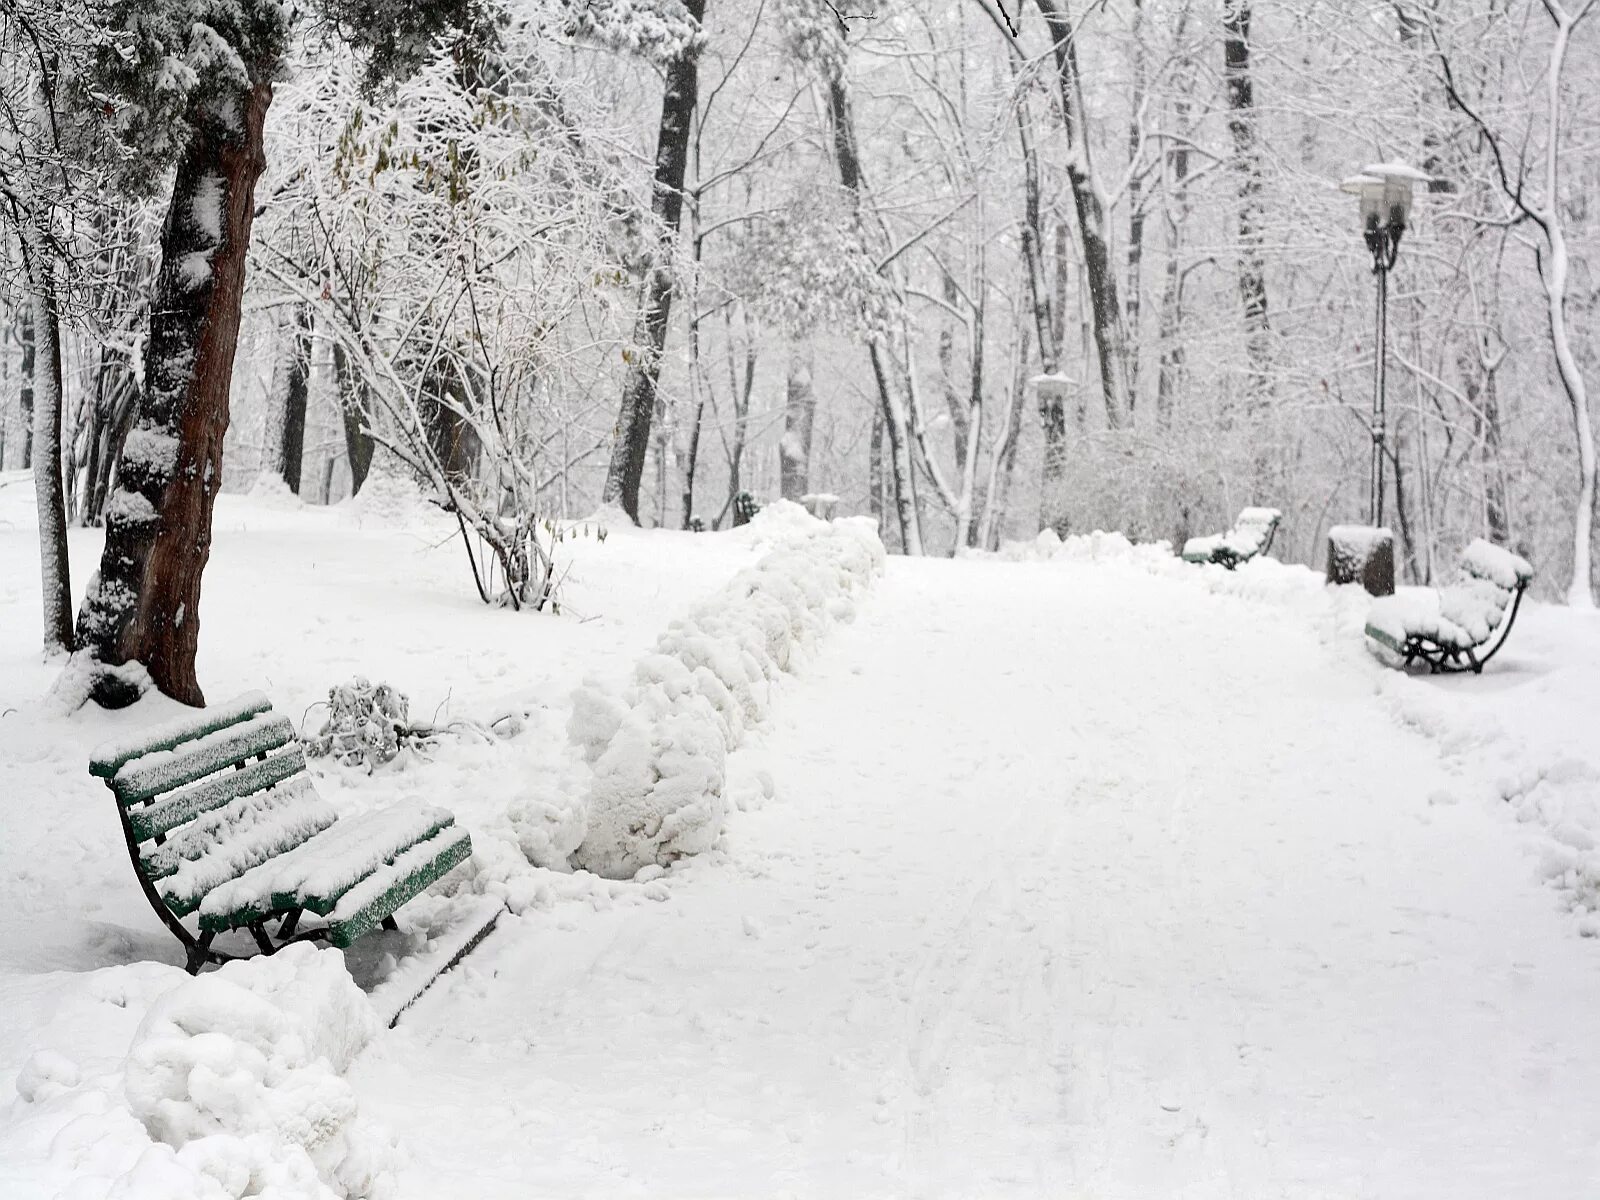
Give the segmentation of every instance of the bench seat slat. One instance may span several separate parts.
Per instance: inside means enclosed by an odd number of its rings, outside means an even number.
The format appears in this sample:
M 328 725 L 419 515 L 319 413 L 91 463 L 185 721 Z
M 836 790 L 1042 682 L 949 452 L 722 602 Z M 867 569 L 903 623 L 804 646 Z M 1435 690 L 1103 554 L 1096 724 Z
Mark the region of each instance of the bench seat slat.
M 129 815 L 136 840 L 141 842 L 163 835 L 205 813 L 303 773 L 306 766 L 303 750 L 295 743 L 263 760 L 250 763 L 239 770 L 224 770 L 194 785 L 172 793 L 150 805 L 132 810 Z
M 90 771 L 94 776 L 109 780 L 130 760 L 155 751 L 167 750 L 270 710 L 271 702 L 261 691 L 250 691 L 230 701 L 190 714 L 140 729 L 102 743 L 91 754 Z
M 140 860 L 168 905 L 180 917 L 197 909 L 205 895 L 217 886 L 298 845 L 333 825 L 338 815 L 314 790 L 309 776 L 301 774 L 262 792 L 238 798 L 185 826 L 168 844 L 145 852 Z
M 273 750 L 294 740 L 294 727 L 286 717 L 267 712 L 185 743 L 175 749 L 160 750 L 131 760 L 119 769 L 110 782 L 113 790 L 124 804 L 133 804 L 183 786 L 253 756 Z
M 271 914 L 299 907 L 323 916 L 332 910 L 346 891 L 377 869 L 392 862 L 407 849 L 453 823 L 454 817 L 446 810 L 413 804 L 403 804 L 340 820 L 326 831 L 210 891 L 200 905 L 201 928 L 218 931 L 247 925 Z
M 392 863 L 380 868 L 348 890 L 329 914 L 329 941 L 333 946 L 346 947 L 378 926 L 384 919 L 470 856 L 471 840 L 467 830 L 451 825 L 401 853 Z

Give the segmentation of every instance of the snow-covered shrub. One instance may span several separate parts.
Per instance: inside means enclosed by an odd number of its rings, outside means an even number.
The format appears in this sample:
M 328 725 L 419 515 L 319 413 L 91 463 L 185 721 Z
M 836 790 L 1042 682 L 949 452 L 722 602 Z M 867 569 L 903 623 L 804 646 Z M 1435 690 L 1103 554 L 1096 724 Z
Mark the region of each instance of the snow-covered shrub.
M 404 746 L 419 744 L 427 734 L 413 726 L 409 717 L 409 701 L 407 696 L 387 683 L 371 684 L 364 676 L 355 676 L 349 682 L 329 689 L 329 714 L 318 735 L 305 741 L 306 752 L 312 756 L 334 755 L 340 763 L 349 766 L 363 766 L 369 771 L 394 759 Z
M 883 570 L 884 550 L 870 521 L 859 519 L 822 524 L 793 503 L 781 501 L 762 511 L 751 525 L 758 535 L 783 528 L 789 535 L 757 563 L 663 632 L 655 649 L 637 664 L 632 682 L 620 695 L 590 681 L 575 694 L 568 735 L 593 767 L 584 837 L 572 856 L 576 865 L 609 878 L 628 878 L 645 866 L 660 865 L 709 849 L 719 836 L 725 811 L 725 757 L 768 712 L 771 685 L 834 621 L 852 618 L 855 598 Z

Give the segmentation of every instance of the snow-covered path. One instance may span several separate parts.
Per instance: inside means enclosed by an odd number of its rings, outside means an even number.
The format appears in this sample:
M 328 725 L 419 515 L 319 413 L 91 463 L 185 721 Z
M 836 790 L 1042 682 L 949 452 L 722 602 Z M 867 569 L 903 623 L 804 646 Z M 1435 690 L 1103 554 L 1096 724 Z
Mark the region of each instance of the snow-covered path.
M 735 760 L 771 769 L 777 796 L 731 818 L 726 849 L 657 882 L 515 918 L 366 1057 L 353 1076 L 364 1107 L 413 1149 L 402 1179 L 406 1197 L 555 1195 L 629 1196 L 1571 1197 L 1600 1190 L 1600 957 L 1564 923 L 1500 813 L 1455 797 L 1434 745 L 1387 716 L 1366 673 L 1330 655 L 1299 618 L 1131 566 L 896 561 L 861 615 L 778 700 L 775 730 Z

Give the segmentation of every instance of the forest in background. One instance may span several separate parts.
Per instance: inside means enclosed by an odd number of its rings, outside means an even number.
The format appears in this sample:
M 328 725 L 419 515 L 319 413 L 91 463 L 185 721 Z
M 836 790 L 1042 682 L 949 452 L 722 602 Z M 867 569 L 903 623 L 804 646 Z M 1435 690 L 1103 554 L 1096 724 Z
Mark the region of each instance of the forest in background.
M 310 503 L 331 503 L 396 472 L 416 479 L 492 551 L 513 594 L 537 596 L 542 524 L 617 501 L 644 526 L 727 525 L 736 495 L 836 493 L 841 511 L 877 514 L 887 545 L 911 553 L 994 546 L 1048 528 L 1173 541 L 1225 527 L 1246 504 L 1285 513 L 1280 554 L 1320 564 L 1328 526 L 1364 519 L 1374 361 L 1372 262 L 1341 179 L 1378 160 L 1408 160 L 1438 180 L 1419 195 L 1390 283 L 1389 518 L 1406 581 L 1430 582 L 1479 534 L 1530 557 L 1551 596 L 1591 603 L 1594 435 L 1584 382 L 1596 377 L 1600 23 L 1592 0 L 325 0 L 306 16 L 274 0 L 0 0 L 0 463 L 7 470 L 57 458 L 48 426 L 59 389 L 59 459 L 65 520 L 94 525 L 115 512 L 149 379 L 153 309 L 198 121 L 162 123 L 163 102 L 203 95 L 217 46 L 273 38 L 236 354 L 225 388 L 224 486 L 239 491 L 277 479 Z M 204 173 L 185 195 L 203 237 Z

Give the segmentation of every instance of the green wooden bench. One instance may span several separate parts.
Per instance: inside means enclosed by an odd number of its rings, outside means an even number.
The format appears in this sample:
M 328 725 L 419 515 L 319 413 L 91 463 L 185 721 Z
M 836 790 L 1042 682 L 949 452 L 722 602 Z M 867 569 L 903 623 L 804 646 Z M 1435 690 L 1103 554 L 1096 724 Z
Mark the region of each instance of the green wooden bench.
M 343 819 L 316 793 L 291 721 L 273 712 L 267 696 L 253 691 L 228 703 L 103 744 L 91 757 L 90 770 L 114 792 L 127 845 L 141 888 L 160 919 L 186 947 L 188 972 L 243 956 L 214 946 L 219 935 L 246 931 L 260 952 L 269 954 L 294 941 L 320 941 L 343 949 L 375 929 L 397 929 L 394 912 L 471 855 L 471 838 L 447 810 L 409 802 Z M 487 920 L 440 970 L 450 965 L 488 931 L 501 909 L 496 902 Z
M 1514 622 L 1524 593 L 1534 574 L 1531 566 L 1524 558 L 1477 538 L 1462 553 L 1456 580 L 1443 588 L 1403 588 L 1374 602 L 1365 624 L 1366 637 L 1401 658 L 1400 667 L 1421 659 L 1429 664 L 1432 673 L 1479 672 L 1505 643 Z
M 1232 571 L 1240 564 L 1268 551 L 1281 521 L 1281 512 L 1275 509 L 1251 507 L 1243 509 L 1233 527 L 1225 533 L 1191 538 L 1185 543 L 1182 556 L 1187 563 L 1216 563 Z

